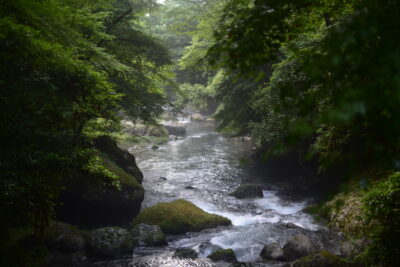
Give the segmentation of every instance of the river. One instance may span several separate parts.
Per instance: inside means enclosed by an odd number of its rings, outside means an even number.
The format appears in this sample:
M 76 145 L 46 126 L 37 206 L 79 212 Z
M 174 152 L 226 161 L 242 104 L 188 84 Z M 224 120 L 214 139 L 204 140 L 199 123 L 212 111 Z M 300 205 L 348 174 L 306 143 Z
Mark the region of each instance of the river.
M 291 236 L 296 233 L 295 229 L 286 227 L 286 223 L 292 223 L 310 232 L 317 232 L 323 228 L 314 221 L 312 217 L 302 211 L 309 201 L 306 199 L 294 200 L 283 197 L 281 188 L 272 184 L 268 184 L 253 168 L 247 161 L 251 154 L 254 146 L 252 142 L 225 137 L 215 131 L 213 125 L 203 122 L 187 122 L 187 136 L 177 140 L 171 141 L 155 150 L 148 146 L 135 146 L 128 149 L 136 156 L 138 164 L 144 175 L 145 198 L 143 204 L 143 209 L 160 202 L 166 202 L 181 198 L 190 201 L 207 212 L 224 216 L 232 220 L 232 226 L 206 230 L 199 233 L 190 233 L 178 236 L 169 236 L 169 247 L 161 249 L 142 249 L 135 251 L 138 258 L 172 250 L 179 247 L 202 247 L 199 257 L 205 257 L 218 247 L 233 249 L 239 261 L 244 262 L 255 262 L 259 260 L 259 255 L 264 245 L 274 242 L 278 242 L 283 246 L 286 240 Z M 238 186 L 243 183 L 264 181 L 265 190 L 263 198 L 239 200 L 227 195 Z M 320 243 L 322 247 L 329 247 L 321 236 L 315 235 L 313 240 Z M 337 249 L 332 246 L 331 251 Z

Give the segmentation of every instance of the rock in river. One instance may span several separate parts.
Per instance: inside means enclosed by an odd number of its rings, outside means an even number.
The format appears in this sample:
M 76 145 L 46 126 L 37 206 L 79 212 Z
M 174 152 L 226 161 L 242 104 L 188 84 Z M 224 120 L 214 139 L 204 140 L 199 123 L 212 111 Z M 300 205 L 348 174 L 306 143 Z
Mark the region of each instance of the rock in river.
M 169 135 L 178 136 L 185 136 L 186 134 L 186 128 L 185 126 L 171 125 L 163 124 L 163 125 L 166 129 L 167 130 Z
M 250 198 L 262 198 L 263 196 L 262 188 L 260 185 L 254 184 L 242 184 L 233 192 L 228 195 L 233 196 L 239 199 Z
M 190 248 L 177 248 L 173 255 L 174 258 L 187 259 L 195 259 L 199 256 L 198 255 L 196 251 Z
M 205 117 L 198 113 L 194 113 L 196 114 L 192 114 L 190 118 L 192 119 L 190 120 L 197 121 L 201 121 L 205 120 Z
M 270 260 L 284 261 L 287 259 L 285 258 L 283 250 L 278 243 L 272 243 L 265 246 L 264 247 L 260 254 L 260 255 L 263 259 Z
M 167 245 L 167 241 L 165 236 L 162 232 L 159 226 L 155 225 L 138 224 L 132 229 L 132 233 L 135 239 L 136 239 L 139 246 L 162 246 Z
M 284 245 L 283 250 L 285 257 L 289 260 L 295 260 L 305 256 L 314 252 L 314 246 L 310 239 L 310 238 L 305 235 L 301 234 L 297 234 L 299 235 L 296 235 L 292 238 Z
M 159 225 L 164 233 L 169 234 L 183 234 L 189 232 L 197 232 L 208 228 L 212 228 L 223 225 L 230 225 L 231 221 L 228 219 L 221 216 L 208 213 L 199 208 L 190 202 L 182 199 L 180 199 L 166 203 L 160 203 L 145 209 L 133 220 L 133 226 L 142 223 L 154 225 Z
M 221 249 L 214 252 L 208 256 L 212 261 L 216 262 L 221 261 L 233 263 L 237 262 L 237 259 L 235 254 L 233 250 L 231 249 Z
M 108 258 L 115 258 L 132 252 L 135 246 L 135 240 L 130 232 L 122 228 L 116 227 L 107 227 L 94 230 L 91 232 L 89 240 L 89 248 L 91 253 L 97 257 Z

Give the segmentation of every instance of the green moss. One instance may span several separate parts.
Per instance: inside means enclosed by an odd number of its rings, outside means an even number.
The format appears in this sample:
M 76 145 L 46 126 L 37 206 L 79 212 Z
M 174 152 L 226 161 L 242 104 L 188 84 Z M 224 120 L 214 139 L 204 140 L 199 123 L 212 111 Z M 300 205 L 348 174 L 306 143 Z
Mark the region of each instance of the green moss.
M 378 265 L 389 266 L 400 266 L 400 257 L 399 259 L 400 250 L 400 172 L 397 172 L 390 175 L 385 179 L 374 183 L 370 190 L 365 193 L 363 200 L 363 204 L 367 219 L 370 224 L 369 226 L 368 233 L 373 242 L 368 249 L 366 253 L 367 260 Z
M 161 126 L 154 126 L 150 127 L 149 134 L 150 136 L 161 137 L 168 137 L 168 133 L 167 129 L 163 126 L 159 125 Z
M 121 184 L 123 184 L 131 186 L 136 189 L 143 190 L 143 188 L 141 184 L 139 184 L 137 180 L 131 175 L 127 173 L 121 168 L 114 163 L 106 154 L 102 153 L 98 153 L 98 157 L 102 160 L 102 162 L 106 168 L 114 174 L 115 174 L 118 180 Z
M 154 206 L 144 209 L 133 221 L 133 225 L 141 223 L 153 225 L 159 225 L 164 233 L 169 234 L 180 234 L 193 231 L 193 232 L 200 231 L 204 229 L 216 227 L 222 225 L 227 225 L 231 224 L 230 220 L 221 216 L 210 214 L 202 210 L 190 202 L 182 199 L 166 203 L 160 203 Z
M 318 203 L 320 204 L 311 205 L 305 208 L 304 211 L 312 215 L 313 215 L 314 219 L 319 222 L 322 223 L 326 223 L 328 222 L 331 209 L 326 203 Z
M 111 136 L 115 137 L 119 144 L 120 143 L 123 147 L 126 146 L 130 146 L 131 144 L 146 145 L 153 144 L 160 145 L 164 144 L 168 142 L 168 136 L 163 136 L 159 137 L 153 136 L 144 136 L 134 135 L 127 133 L 121 133 L 123 134 L 113 135 Z
M 334 255 L 327 251 L 319 251 L 321 252 L 314 253 L 304 257 L 297 261 L 294 265 L 294 267 L 302 267 L 323 266 L 337 266 L 335 267 L 360 266 L 356 263 L 354 263 Z
M 236 256 L 233 250 L 231 249 L 220 249 L 218 250 L 217 250 L 208 256 L 211 260 L 215 262 L 219 261 L 232 262 L 237 262 Z

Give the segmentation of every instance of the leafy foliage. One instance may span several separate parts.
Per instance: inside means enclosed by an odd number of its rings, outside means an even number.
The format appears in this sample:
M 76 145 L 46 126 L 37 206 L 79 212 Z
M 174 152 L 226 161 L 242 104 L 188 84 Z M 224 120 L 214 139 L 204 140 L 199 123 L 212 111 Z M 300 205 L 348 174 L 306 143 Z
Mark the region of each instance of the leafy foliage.
M 399 211 L 400 207 L 400 173 L 396 172 L 383 181 L 379 181 L 366 195 L 364 198 L 364 203 L 368 219 L 375 225 L 371 235 L 374 241 L 368 250 L 369 259 L 376 263 L 380 263 L 384 266 L 397 266 L 400 262 L 398 257 L 400 248 L 400 215 Z
M 39 1 L 18 0 L 14 1 L 1 1 L 0 12 L 0 106 L 0 177 L 0 209 L 2 216 L 0 220 L 0 234 L 5 242 L 0 245 L 1 264 L 9 266 L 14 265 L 11 260 L 29 260 L 29 254 L 11 256 L 8 252 L 15 236 L 11 233 L 16 229 L 30 229 L 37 234 L 43 230 L 52 216 L 60 188 L 65 180 L 71 178 L 77 169 L 88 168 L 103 175 L 111 176 L 90 150 L 90 141 L 82 131 L 88 122 L 96 122 L 101 118 L 106 121 L 113 121 L 121 110 L 137 119 L 152 121 L 162 110 L 162 105 L 166 102 L 163 86 L 169 82 L 165 75 L 166 67 L 170 62 L 166 49 L 155 39 L 146 35 L 138 25 L 138 16 L 156 5 L 154 1 L 102 0 L 91 1 L 87 0 L 49 0 Z M 21 262 L 19 266 L 27 265 Z
M 222 122 L 222 127 L 228 127 L 233 124 L 250 131 L 264 150 L 273 147 L 272 152 L 286 153 L 300 147 L 304 158 L 311 153 L 320 160 L 322 170 L 337 164 L 358 171 L 366 166 L 377 166 L 384 169 L 398 168 L 400 125 L 397 120 L 400 110 L 399 88 L 400 52 L 398 44 L 400 21 L 398 17 L 400 5 L 397 1 L 356 0 L 348 1 L 313 1 L 303 0 L 299 1 L 231 0 L 226 2 L 213 43 L 207 54 L 210 64 L 219 69 L 223 69 L 232 86 L 218 88 L 215 93 L 222 96 L 222 107 L 232 111 L 234 107 L 244 116 L 221 111 L 219 118 Z M 382 228 L 376 234 L 371 255 L 375 262 L 390 266 L 395 265 L 398 245 L 389 240 L 389 232 L 396 233 L 397 225 L 389 217 L 398 221 L 398 201 L 395 191 L 396 184 L 394 176 L 378 186 L 368 199 L 371 203 L 370 217 L 381 222 Z M 241 78 L 260 83 L 256 86 L 243 86 L 239 91 Z M 264 66 L 272 66 L 272 72 Z M 391 222 L 395 227 L 389 228 Z
M 190 1 L 180 0 L 168 0 L 163 3 L 159 9 L 149 13 L 143 20 L 147 29 L 150 33 L 164 41 L 171 52 L 175 65 L 172 70 L 176 75 L 176 82 L 180 84 L 180 88 L 177 95 L 172 96 L 176 100 L 174 104 L 180 109 L 187 105 L 204 112 L 211 113 L 215 110 L 216 104 L 212 82 L 216 76 L 216 71 L 210 68 L 205 56 L 209 47 L 213 44 L 213 33 L 217 26 L 217 21 L 219 17 L 225 1 L 207 0 Z

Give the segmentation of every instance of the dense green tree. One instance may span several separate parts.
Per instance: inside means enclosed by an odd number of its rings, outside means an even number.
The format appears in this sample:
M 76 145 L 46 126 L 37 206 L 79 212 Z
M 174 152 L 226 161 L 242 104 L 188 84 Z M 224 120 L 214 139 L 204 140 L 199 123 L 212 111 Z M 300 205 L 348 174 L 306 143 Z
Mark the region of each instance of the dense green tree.
M 142 19 L 146 29 L 150 33 L 163 41 L 171 52 L 173 60 L 176 63 L 172 70 L 175 74 L 177 84 L 181 84 L 178 96 L 172 96 L 176 101 L 175 105 L 180 109 L 187 105 L 205 112 L 212 112 L 215 108 L 216 104 L 214 96 L 214 90 L 209 85 L 217 72 L 210 68 L 205 57 L 207 50 L 213 41 L 213 33 L 216 28 L 219 15 L 225 1 L 207 0 L 192 1 L 178 0 L 167 0 L 159 8 L 149 13 Z
M 215 35 L 215 42 L 208 52 L 210 63 L 231 73 L 256 80 L 265 75 L 266 81 L 262 86 L 249 88 L 245 101 L 239 101 L 240 95 L 225 99 L 230 105 L 238 105 L 238 109 L 250 106 L 257 116 L 248 126 L 263 148 L 274 145 L 282 153 L 306 143 L 309 151 L 319 158 L 323 168 L 339 164 L 358 170 L 367 166 L 377 166 L 381 168 L 398 168 L 400 130 L 397 120 L 400 110 L 399 86 L 400 52 L 398 44 L 400 21 L 398 17 L 400 5 L 397 1 L 356 0 L 352 1 L 298 1 L 230 0 L 227 4 Z M 398 259 L 386 234 L 396 232 L 379 213 L 371 213 L 374 219 L 382 222 L 383 231 L 377 231 L 374 244 L 369 254 L 376 263 L 391 264 Z M 396 198 L 387 198 L 385 204 L 387 214 L 395 212 Z M 232 119 L 228 113 L 220 117 L 224 123 Z M 382 182 L 381 191 L 389 190 L 388 183 Z M 261 66 L 272 65 L 271 75 Z M 384 253 L 373 253 L 378 247 Z
M 49 0 L 40 1 L 18 0 L 0 2 L 0 122 L 0 211 L 2 215 L 0 221 L 0 233 L 2 240 L 0 247 L 0 264 L 10 266 L 8 260 L 13 260 L 14 266 L 35 266 L 29 257 L 35 254 L 15 249 L 22 244 L 13 243 L 33 232 L 39 234 L 47 225 L 53 214 L 59 191 L 64 181 L 74 176 L 74 171 L 83 167 L 94 156 L 88 139 L 83 133 L 86 124 L 99 118 L 112 119 L 122 110 L 134 118 L 152 121 L 161 111 L 166 98 L 161 86 L 168 81 L 165 76 L 165 66 L 170 63 L 167 51 L 154 39 L 143 33 L 137 22 L 139 16 L 155 6 L 155 1 L 101 0 Z

